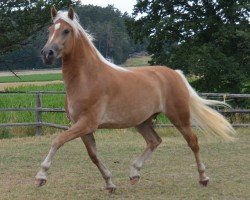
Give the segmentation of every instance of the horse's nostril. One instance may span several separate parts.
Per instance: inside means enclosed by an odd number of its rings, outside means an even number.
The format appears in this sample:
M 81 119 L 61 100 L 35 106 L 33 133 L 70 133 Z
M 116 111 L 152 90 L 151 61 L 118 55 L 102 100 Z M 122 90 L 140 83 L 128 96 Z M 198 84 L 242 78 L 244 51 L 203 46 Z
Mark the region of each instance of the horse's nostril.
M 49 56 L 52 56 L 54 54 L 52 50 L 49 50 Z
M 44 52 L 42 49 L 41 52 L 42 56 Z

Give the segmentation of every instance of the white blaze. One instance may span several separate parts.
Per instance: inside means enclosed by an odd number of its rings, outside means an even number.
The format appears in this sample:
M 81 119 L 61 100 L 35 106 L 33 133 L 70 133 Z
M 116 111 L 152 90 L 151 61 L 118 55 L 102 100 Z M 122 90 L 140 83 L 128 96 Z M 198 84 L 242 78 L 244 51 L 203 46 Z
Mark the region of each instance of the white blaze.
M 55 35 L 55 32 L 60 29 L 61 24 L 60 23 L 56 23 L 58 24 L 55 24 L 55 29 L 51 38 L 49 42 L 50 43 L 51 43 Z
M 55 24 L 55 30 L 61 29 L 60 28 L 61 24 L 60 23 L 56 23 L 58 24 Z

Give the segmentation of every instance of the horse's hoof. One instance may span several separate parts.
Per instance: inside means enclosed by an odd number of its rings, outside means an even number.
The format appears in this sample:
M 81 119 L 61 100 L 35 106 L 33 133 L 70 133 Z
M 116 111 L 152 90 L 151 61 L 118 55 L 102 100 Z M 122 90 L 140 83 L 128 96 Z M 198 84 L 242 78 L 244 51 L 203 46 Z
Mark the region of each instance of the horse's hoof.
M 107 192 L 110 194 L 114 194 L 116 189 L 115 187 L 106 187 L 105 190 Z
M 209 178 L 207 176 L 206 179 L 199 181 L 200 185 L 204 187 L 206 187 L 209 181 Z
M 133 176 L 135 177 L 130 177 L 130 184 L 133 185 L 137 184 L 139 181 L 140 180 L 140 176 Z
M 40 187 L 46 184 L 46 179 L 36 179 L 35 182 L 36 186 L 39 187 Z

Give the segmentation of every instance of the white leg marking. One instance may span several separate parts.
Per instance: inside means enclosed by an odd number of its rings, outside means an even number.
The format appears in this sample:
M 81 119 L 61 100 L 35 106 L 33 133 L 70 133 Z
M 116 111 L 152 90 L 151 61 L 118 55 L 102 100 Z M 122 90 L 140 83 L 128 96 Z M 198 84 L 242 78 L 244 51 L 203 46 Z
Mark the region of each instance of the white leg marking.
M 147 147 L 147 148 L 143 154 L 137 159 L 135 160 L 131 166 L 130 171 L 130 175 L 131 179 L 133 177 L 140 176 L 139 172 L 143 165 L 146 160 L 149 159 L 149 158 L 153 152 L 154 151 L 149 148 L 151 147 Z
M 99 161 L 99 164 L 97 165 L 99 169 L 102 174 L 102 175 L 105 180 L 106 184 L 106 188 L 116 188 L 116 187 L 113 183 L 111 179 L 112 175 L 110 171 Z
M 47 178 L 45 172 L 50 168 L 51 162 L 56 152 L 56 149 L 52 147 L 49 152 L 44 161 L 42 162 L 40 171 L 37 174 L 35 178 L 38 179 L 43 179 L 47 180 Z
M 198 169 L 200 181 L 210 180 L 208 179 L 210 178 L 206 176 L 205 171 L 205 166 L 201 161 L 199 153 L 195 153 L 195 156 Z

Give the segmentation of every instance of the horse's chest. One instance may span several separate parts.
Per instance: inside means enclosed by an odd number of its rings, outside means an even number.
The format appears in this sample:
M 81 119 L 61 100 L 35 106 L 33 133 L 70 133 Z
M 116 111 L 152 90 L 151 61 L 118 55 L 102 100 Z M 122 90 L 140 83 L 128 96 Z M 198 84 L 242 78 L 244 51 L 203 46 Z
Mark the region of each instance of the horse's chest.
M 74 113 L 74 108 L 71 106 L 68 107 L 70 117 L 73 117 L 75 112 Z
M 76 122 L 80 112 L 79 113 L 80 109 L 81 108 L 78 108 L 76 104 L 71 100 L 68 100 L 68 111 L 70 119 L 74 124 Z
M 75 123 L 81 116 L 81 115 L 85 115 L 87 114 L 86 112 L 90 110 L 91 104 L 90 104 L 88 99 L 80 99 L 82 98 L 74 99 L 68 98 L 68 110 L 69 116 L 71 121 Z

